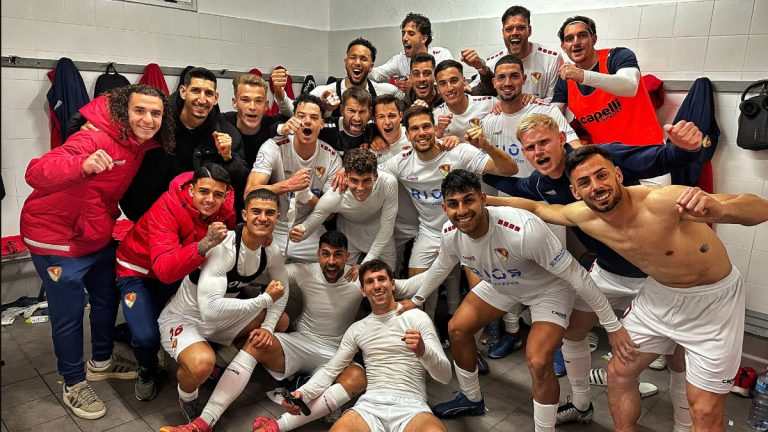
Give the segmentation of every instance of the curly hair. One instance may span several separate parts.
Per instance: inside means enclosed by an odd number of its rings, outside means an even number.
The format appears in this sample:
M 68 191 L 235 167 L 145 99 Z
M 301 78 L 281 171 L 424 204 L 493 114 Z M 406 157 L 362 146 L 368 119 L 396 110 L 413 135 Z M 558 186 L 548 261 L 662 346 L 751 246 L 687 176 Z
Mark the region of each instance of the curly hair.
M 131 95 L 135 93 L 159 98 L 162 102 L 163 106 L 163 113 L 161 126 L 159 132 L 159 140 L 165 152 L 169 154 L 174 154 L 175 146 L 175 136 L 174 121 L 169 104 L 168 98 L 162 91 L 152 86 L 139 84 L 115 88 L 107 96 L 110 115 L 120 131 L 120 138 L 126 140 L 132 132 L 130 128 L 128 113 L 128 108 Z
M 378 171 L 377 170 L 378 162 L 375 153 L 358 148 L 354 148 L 347 152 L 344 158 L 343 166 L 347 173 L 354 173 L 362 175 L 370 173 L 377 175 Z
M 408 23 L 412 23 L 423 36 L 427 36 L 425 46 L 429 47 L 433 39 L 432 40 L 433 33 L 431 28 L 431 24 L 430 20 L 426 16 L 411 12 L 406 15 L 406 16 L 402 22 L 400 28 L 403 29 Z

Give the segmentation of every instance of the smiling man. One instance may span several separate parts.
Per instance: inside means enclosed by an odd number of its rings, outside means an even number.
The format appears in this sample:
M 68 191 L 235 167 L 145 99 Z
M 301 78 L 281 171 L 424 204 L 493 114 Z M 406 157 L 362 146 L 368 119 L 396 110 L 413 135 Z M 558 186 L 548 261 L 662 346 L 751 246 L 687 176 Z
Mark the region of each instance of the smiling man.
M 344 64 L 347 77 L 330 84 L 316 87 L 309 93 L 322 99 L 327 115 L 342 116 L 338 106 L 339 101 L 329 104 L 328 97 L 335 95 L 338 99 L 348 88 L 359 87 L 368 91 L 372 97 L 385 94 L 393 94 L 401 100 L 405 94 L 392 84 L 375 82 L 368 78 L 375 61 L 377 50 L 370 41 L 359 37 L 348 44 Z
M 299 243 L 288 242 L 288 233 L 295 223 L 302 223 L 312 211 L 321 195 L 330 189 L 334 176 L 341 168 L 341 161 L 336 151 L 318 137 L 323 124 L 323 103 L 316 96 L 302 94 L 295 101 L 294 117 L 286 123 L 291 129 L 292 135 L 267 140 L 262 146 L 256 159 L 246 187 L 247 192 L 262 186 L 280 195 L 280 206 L 281 216 L 274 234 L 274 241 L 283 252 L 286 258 L 310 263 L 315 260 L 318 242 L 322 229 L 317 230 L 310 240 Z
M 443 138 L 449 136 L 455 136 L 462 140 L 465 133 L 474 125 L 480 124 L 481 120 L 489 114 L 498 100 L 489 96 L 475 96 L 464 94 L 465 84 L 463 73 L 463 66 L 455 60 L 447 60 L 438 64 L 435 70 L 435 75 L 437 82 L 437 89 L 444 103 L 434 108 L 434 115 L 437 119 L 436 129 L 438 138 Z
M 458 383 L 461 390 L 453 400 L 433 406 L 433 412 L 440 418 L 485 414 L 485 406 L 476 369 L 477 354 L 474 335 L 492 320 L 500 318 L 513 304 L 522 303 L 530 306 L 533 322 L 526 347 L 526 357 L 532 381 L 534 423 L 536 432 L 554 432 L 559 395 L 559 385 L 552 367 L 553 357 L 567 325 L 574 298 L 577 292 L 600 317 L 600 321 L 608 332 L 614 355 L 624 361 L 635 355 L 631 341 L 605 298 L 580 265 L 566 250 L 541 219 L 525 211 L 507 208 L 487 208 L 478 176 L 466 170 L 453 170 L 441 183 L 443 198 L 442 208 L 449 220 L 443 225 L 440 246 L 441 252 L 429 270 L 400 284 L 403 291 L 416 292 L 413 298 L 418 301 L 429 296 L 458 263 L 464 265 L 483 280 L 464 299 L 449 323 L 449 330 Z
M 295 242 L 302 241 L 306 236 L 310 235 L 331 215 L 336 212 L 338 228 L 349 240 L 350 261 L 356 271 L 359 264 L 378 258 L 393 267 L 395 262 L 395 245 L 393 239 L 394 224 L 398 210 L 397 202 L 398 182 L 390 173 L 378 171 L 376 154 L 367 150 L 353 149 L 344 157 L 344 167 L 347 177 L 347 190 L 343 193 L 331 192 L 322 196 L 312 212 L 304 222 L 293 227 L 290 234 L 290 239 Z M 350 277 L 358 276 L 354 272 Z
M 435 73 L 436 61 L 435 57 L 427 53 L 417 53 L 411 59 L 409 80 L 412 86 L 406 93 L 404 101 L 407 107 L 420 100 L 430 108 L 434 108 L 442 104 L 443 100 L 437 91 L 435 79 Z
M 532 31 L 532 27 L 530 23 L 530 11 L 522 6 L 512 6 L 505 11 L 501 19 L 503 40 L 506 48 L 499 51 L 483 60 L 474 49 L 468 49 L 462 50 L 462 61 L 478 70 L 479 76 L 472 82 L 473 94 L 496 96 L 496 90 L 492 81 L 496 63 L 501 57 L 510 54 L 522 59 L 528 78 L 523 88 L 524 93 L 531 94 L 547 102 L 551 102 L 554 92 L 555 84 L 558 78 L 558 70 L 563 63 L 563 59 L 561 55 L 552 50 L 547 49 L 537 43 L 529 41 Z
M 98 97 L 82 108 L 81 113 L 99 130 L 88 130 L 75 133 L 61 146 L 29 162 L 24 179 L 34 189 L 21 208 L 20 233 L 31 254 L 32 261 L 45 289 L 50 311 L 51 330 L 59 374 L 63 377 L 63 402 L 77 417 L 96 420 L 106 414 L 106 406 L 87 382 L 111 378 L 132 379 L 136 377 L 136 364 L 113 355 L 113 329 L 119 305 L 115 271 L 115 244 L 112 237 L 115 220 L 120 214 L 118 203 L 137 172 L 147 151 L 161 147 L 170 154 L 174 148 L 171 112 L 166 96 L 156 88 L 144 85 L 119 87 L 105 97 Z M 89 294 L 92 358 L 84 366 L 83 357 L 83 317 L 86 301 L 86 290 Z
M 659 144 L 663 142 L 663 134 L 648 93 L 643 83 L 635 54 L 628 48 L 596 49 L 597 37 L 596 23 L 586 16 L 574 16 L 565 20 L 558 33 L 562 48 L 573 64 L 563 64 L 558 71 L 559 77 L 552 102 L 563 110 L 567 107 L 579 122 L 590 134 L 594 143 L 617 142 L 636 145 Z
M 244 389 L 256 364 L 256 359 L 246 349 L 240 350 L 224 372 L 203 410 L 199 411 L 198 388 L 210 375 L 215 365 L 215 354 L 209 342 L 226 346 L 234 344 L 239 347 L 247 343 L 258 347 L 271 346 L 275 329 L 284 330 L 289 322 L 283 312 L 289 296 L 289 283 L 280 250 L 275 244 L 268 245 L 279 215 L 279 197 L 272 190 L 258 189 L 248 193 L 242 217 L 246 221 L 233 231 L 227 232 L 223 241 L 208 252 L 202 266 L 184 279 L 179 289 L 163 310 L 157 321 L 161 330 L 163 348 L 180 364 L 177 371 L 179 399 L 182 410 L 190 423 L 176 427 L 163 426 L 160 432 L 209 432 L 226 409 Z M 271 281 L 262 294 L 254 298 L 243 299 L 226 297 L 226 293 L 237 293 L 265 272 Z
M 388 82 L 393 75 L 399 78 L 408 76 L 412 69 L 411 64 L 417 54 L 428 54 L 434 57 L 433 64 L 453 58 L 449 50 L 439 47 L 430 47 L 433 37 L 430 19 L 425 16 L 415 13 L 408 13 L 401 23 L 401 39 L 404 51 L 395 55 L 383 65 L 373 68 L 370 74 L 371 79 L 378 82 Z M 416 83 L 400 79 L 396 82 L 401 91 L 405 92 Z

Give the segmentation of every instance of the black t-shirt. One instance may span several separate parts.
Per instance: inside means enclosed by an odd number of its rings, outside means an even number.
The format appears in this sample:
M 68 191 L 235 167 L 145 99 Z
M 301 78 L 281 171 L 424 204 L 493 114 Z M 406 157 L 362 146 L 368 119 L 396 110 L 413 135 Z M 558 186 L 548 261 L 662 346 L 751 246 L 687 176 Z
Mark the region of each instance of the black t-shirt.
M 629 48 L 618 47 L 610 50 L 609 56 L 607 60 L 608 74 L 615 74 L 619 69 L 626 68 L 639 68 L 636 56 Z M 568 103 L 568 84 L 566 80 L 558 78 L 555 87 L 552 103 Z M 576 83 L 582 95 L 587 96 L 595 91 L 594 87 L 583 85 Z M 599 61 L 591 70 L 595 72 L 599 72 Z
M 274 116 L 264 115 L 261 122 L 261 126 L 258 132 L 252 135 L 246 135 L 241 130 L 242 139 L 244 150 L 244 158 L 249 170 L 252 169 L 255 160 L 262 144 L 269 139 L 277 136 L 277 125 L 285 121 L 284 117 L 278 116 Z M 236 127 L 237 121 L 237 112 L 233 111 L 222 114 L 223 118 Z

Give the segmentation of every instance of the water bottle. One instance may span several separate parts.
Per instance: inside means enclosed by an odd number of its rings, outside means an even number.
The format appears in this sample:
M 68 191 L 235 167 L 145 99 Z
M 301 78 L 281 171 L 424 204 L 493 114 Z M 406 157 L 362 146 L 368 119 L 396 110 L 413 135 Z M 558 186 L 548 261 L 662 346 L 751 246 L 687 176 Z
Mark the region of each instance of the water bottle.
M 760 431 L 768 431 L 768 370 L 759 375 L 756 381 L 753 400 L 747 421 L 748 425 L 754 429 Z

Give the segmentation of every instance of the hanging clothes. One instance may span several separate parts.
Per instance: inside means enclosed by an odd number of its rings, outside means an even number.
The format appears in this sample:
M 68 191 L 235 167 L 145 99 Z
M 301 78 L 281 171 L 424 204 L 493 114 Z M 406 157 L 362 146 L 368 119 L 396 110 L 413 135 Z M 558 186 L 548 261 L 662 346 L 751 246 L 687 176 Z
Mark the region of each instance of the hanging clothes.
M 642 76 L 642 80 L 651 100 L 652 106 L 657 110 L 663 105 L 664 101 L 665 93 L 663 87 L 663 81 L 651 74 L 647 74 Z
M 169 97 L 169 91 L 162 71 L 159 66 L 155 63 L 149 63 L 145 68 L 144 72 L 139 81 L 138 84 L 144 84 L 148 85 L 153 86 L 164 92 Z
M 673 184 L 696 186 L 709 193 L 713 193 L 713 172 L 711 162 L 719 139 L 720 131 L 715 116 L 715 105 L 711 81 L 706 76 L 695 80 L 674 119 L 673 124 L 683 120 L 693 122 L 703 132 L 703 156 L 702 161 L 693 163 L 687 168 L 671 172 Z
M 58 147 L 69 137 L 68 126 L 71 116 L 90 101 L 88 93 L 79 71 L 71 59 L 64 57 L 57 62 L 56 68 L 50 71 L 47 75 L 52 84 L 47 94 L 47 98 L 49 105 L 50 115 L 51 149 Z
M 287 77 L 287 82 L 285 88 L 286 97 L 292 100 L 295 100 L 295 97 L 292 85 L 292 80 L 290 74 Z M 279 108 L 277 105 L 276 101 L 273 100 L 271 107 L 266 114 L 274 116 L 279 115 Z M 273 81 L 270 74 L 269 85 L 270 90 L 274 96 L 274 86 Z M 273 70 L 281 69 L 285 70 L 285 68 L 278 65 Z
M 124 76 L 118 73 L 113 63 L 108 63 L 105 73 L 99 76 L 96 81 L 95 86 L 94 97 L 98 96 L 115 88 L 126 86 L 130 85 L 130 81 Z

